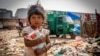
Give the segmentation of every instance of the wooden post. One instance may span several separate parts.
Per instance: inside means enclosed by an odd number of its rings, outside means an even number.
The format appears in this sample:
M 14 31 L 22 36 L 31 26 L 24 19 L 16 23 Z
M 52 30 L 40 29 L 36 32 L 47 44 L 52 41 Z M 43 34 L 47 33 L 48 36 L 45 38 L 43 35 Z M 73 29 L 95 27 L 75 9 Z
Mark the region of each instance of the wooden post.
M 80 35 L 83 36 L 82 33 L 83 35 L 83 28 L 82 21 L 82 17 L 81 15 L 80 20 L 81 31 Z

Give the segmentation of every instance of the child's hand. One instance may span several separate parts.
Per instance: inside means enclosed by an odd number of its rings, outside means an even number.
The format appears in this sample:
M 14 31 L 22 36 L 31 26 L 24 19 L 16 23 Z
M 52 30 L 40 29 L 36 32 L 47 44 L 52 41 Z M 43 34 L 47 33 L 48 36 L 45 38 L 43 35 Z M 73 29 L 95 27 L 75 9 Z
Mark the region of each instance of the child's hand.
M 47 49 L 44 47 L 40 49 L 35 49 L 34 51 L 36 55 L 40 55 L 46 52 Z

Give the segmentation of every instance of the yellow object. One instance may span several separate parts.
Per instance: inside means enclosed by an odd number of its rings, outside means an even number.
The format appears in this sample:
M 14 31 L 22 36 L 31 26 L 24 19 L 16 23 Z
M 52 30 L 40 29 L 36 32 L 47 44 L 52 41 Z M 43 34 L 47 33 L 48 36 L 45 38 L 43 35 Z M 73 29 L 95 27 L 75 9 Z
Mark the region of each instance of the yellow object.
M 19 43 L 20 48 L 21 47 L 25 46 L 24 43 Z

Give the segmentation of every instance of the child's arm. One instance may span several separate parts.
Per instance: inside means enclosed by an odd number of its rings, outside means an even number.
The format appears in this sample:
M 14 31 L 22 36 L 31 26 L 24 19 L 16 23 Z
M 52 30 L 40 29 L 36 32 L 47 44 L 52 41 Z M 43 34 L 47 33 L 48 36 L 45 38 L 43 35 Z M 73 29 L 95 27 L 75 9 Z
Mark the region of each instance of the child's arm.
M 27 47 L 32 47 L 37 45 L 45 41 L 46 38 L 45 37 L 41 37 L 41 38 L 34 40 L 29 40 L 24 38 L 24 42 Z
M 46 47 L 47 51 L 46 49 L 47 52 L 51 47 L 50 39 L 49 38 L 47 34 L 46 39 L 46 45 L 47 43 Z
M 46 37 L 41 37 L 41 38 L 34 40 L 29 40 L 24 38 L 24 40 L 25 46 L 30 47 L 36 46 L 36 45 L 40 44 L 40 43 L 45 41 L 46 39 Z M 26 31 L 24 31 L 22 32 L 23 36 L 24 36 L 28 35 Z
M 37 56 L 42 54 L 46 52 L 51 48 L 50 39 L 49 40 L 48 36 L 46 36 L 46 46 L 40 49 L 35 49 L 35 53 Z

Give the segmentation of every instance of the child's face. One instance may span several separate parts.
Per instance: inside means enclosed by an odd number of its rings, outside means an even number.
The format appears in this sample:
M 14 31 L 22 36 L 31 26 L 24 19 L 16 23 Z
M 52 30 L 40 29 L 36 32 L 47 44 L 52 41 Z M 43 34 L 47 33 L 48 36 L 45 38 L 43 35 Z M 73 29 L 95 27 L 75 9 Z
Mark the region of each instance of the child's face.
M 38 27 L 40 27 L 42 25 L 43 21 L 43 17 L 40 15 L 32 14 L 30 18 L 30 20 L 31 26 Z

